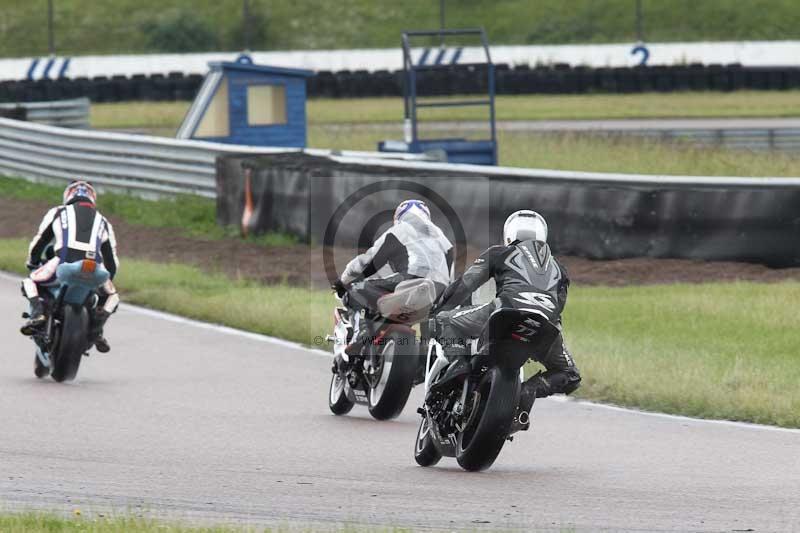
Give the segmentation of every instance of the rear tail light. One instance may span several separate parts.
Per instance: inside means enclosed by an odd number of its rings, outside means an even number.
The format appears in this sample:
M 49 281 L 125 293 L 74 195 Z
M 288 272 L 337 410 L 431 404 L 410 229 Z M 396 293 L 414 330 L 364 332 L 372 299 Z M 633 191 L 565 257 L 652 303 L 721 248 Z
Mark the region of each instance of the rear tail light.
M 82 261 L 82 265 L 81 270 L 84 273 L 94 273 L 96 269 L 97 265 L 97 263 L 93 260 L 92 260 L 87 259 Z

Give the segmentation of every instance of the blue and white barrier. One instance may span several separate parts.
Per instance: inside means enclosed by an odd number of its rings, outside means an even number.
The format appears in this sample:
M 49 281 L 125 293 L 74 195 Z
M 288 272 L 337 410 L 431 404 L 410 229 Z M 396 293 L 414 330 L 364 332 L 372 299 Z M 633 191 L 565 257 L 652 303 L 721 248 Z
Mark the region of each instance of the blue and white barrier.
M 239 52 L 220 52 L 216 53 L 87 56 L 54 59 L 48 70 L 49 58 L 40 58 L 34 66 L 35 58 L 0 59 L 0 81 L 63 76 L 68 78 L 142 74 L 146 75 L 179 72 L 186 74 L 206 74 L 209 61 L 234 61 Z M 742 42 L 713 42 L 647 43 L 647 66 L 691 64 L 727 64 L 738 63 L 744 66 L 800 66 L 800 41 L 746 41 Z M 493 62 L 513 65 L 544 65 L 560 63 L 593 67 L 626 67 L 639 65 L 643 59 L 640 51 L 632 55 L 635 43 L 562 45 L 492 46 Z M 363 70 L 402 70 L 402 55 L 398 42 L 398 48 L 382 49 L 276 51 L 259 51 L 250 53 L 255 63 L 320 71 Z M 478 46 L 443 50 L 437 49 L 415 49 L 414 63 L 439 61 L 443 63 L 468 62 L 482 52 Z

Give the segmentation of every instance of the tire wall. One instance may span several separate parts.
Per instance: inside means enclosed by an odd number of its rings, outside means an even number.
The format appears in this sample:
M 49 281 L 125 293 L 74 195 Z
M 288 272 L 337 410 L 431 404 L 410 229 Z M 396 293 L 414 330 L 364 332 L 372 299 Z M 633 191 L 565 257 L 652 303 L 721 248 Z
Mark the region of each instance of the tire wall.
M 220 225 L 241 224 L 245 201 L 245 175 L 250 174 L 253 211 L 248 227 L 251 233 L 278 231 L 294 234 L 307 242 L 321 243 L 331 218 L 352 194 L 370 188 L 374 191 L 348 209 L 346 223 L 339 226 L 335 239 L 354 243 L 364 239 L 365 227 L 380 211 L 389 213 L 399 201 L 417 196 L 425 197 L 437 220 L 454 242 L 463 241 L 479 249 L 498 242 L 506 215 L 517 209 L 533 209 L 546 216 L 550 229 L 550 243 L 555 253 L 605 260 L 632 257 L 678 258 L 755 262 L 777 267 L 800 266 L 800 185 L 762 187 L 750 185 L 657 184 L 637 181 L 609 182 L 543 177 L 485 176 L 476 171 L 452 173 L 404 168 L 343 164 L 324 158 L 297 153 L 252 157 L 220 156 L 217 175 L 217 217 Z M 452 208 L 456 221 L 445 210 Z
M 534 67 L 497 64 L 496 69 L 496 89 L 498 94 L 565 94 L 659 92 L 688 91 L 783 90 L 800 88 L 800 67 L 744 67 L 740 65 L 687 65 L 607 68 L 575 67 L 564 64 Z M 0 102 L 18 102 L 66 99 L 87 96 L 94 102 L 110 102 L 144 100 L 192 100 L 203 81 L 203 75 L 172 72 L 168 74 L 136 75 L 128 77 L 123 75 L 35 80 L 0 81 Z M 307 82 L 308 97 L 349 98 L 402 95 L 403 71 L 379 70 L 372 72 L 366 70 L 319 71 Z M 425 96 L 486 93 L 486 74 L 474 68 L 461 66 L 419 71 L 418 76 L 418 93 Z

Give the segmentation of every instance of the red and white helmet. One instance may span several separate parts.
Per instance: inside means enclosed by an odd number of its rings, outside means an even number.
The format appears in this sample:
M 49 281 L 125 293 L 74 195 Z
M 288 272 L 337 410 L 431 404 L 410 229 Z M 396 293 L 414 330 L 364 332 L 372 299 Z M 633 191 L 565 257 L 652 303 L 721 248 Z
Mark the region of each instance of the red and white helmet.
M 69 184 L 65 189 L 63 195 L 63 204 L 67 205 L 79 199 L 82 199 L 88 201 L 94 205 L 96 202 L 96 192 L 91 184 L 83 180 L 77 180 Z
M 412 199 L 401 202 L 394 212 L 394 223 L 397 224 L 403 216 L 412 211 L 428 220 L 431 218 L 430 211 L 424 201 L 415 199 Z

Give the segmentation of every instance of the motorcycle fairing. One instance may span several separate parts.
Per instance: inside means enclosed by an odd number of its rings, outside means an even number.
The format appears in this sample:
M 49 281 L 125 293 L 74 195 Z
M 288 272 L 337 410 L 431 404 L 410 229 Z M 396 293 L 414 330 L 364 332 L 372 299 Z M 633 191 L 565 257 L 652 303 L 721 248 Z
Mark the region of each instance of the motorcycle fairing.
M 78 305 L 83 305 L 89 296 L 107 281 L 110 276 L 109 272 L 100 264 L 88 259 L 69 263 L 61 263 L 56 270 L 56 275 L 59 285 L 51 290 L 56 298 L 62 297 L 62 301 L 67 304 Z M 60 293 L 65 290 L 63 297 Z

